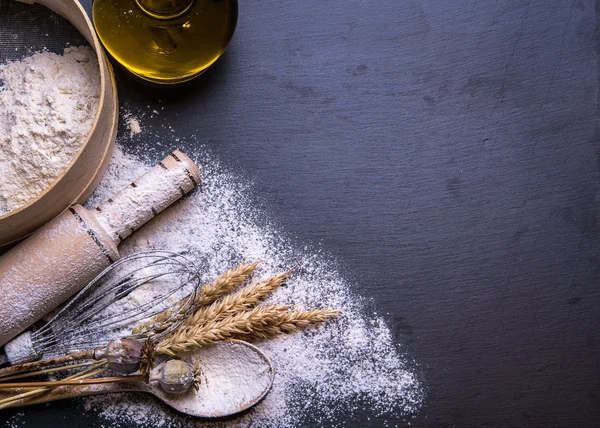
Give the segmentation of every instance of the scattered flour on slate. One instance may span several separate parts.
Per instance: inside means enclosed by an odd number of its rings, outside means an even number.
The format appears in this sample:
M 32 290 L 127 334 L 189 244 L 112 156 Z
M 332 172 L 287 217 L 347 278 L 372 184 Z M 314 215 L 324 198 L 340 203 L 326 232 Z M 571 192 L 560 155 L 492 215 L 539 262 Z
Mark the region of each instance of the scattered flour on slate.
M 261 260 L 255 279 L 299 265 L 286 287 L 278 291 L 269 301 L 309 307 L 334 307 L 342 310 L 343 317 L 323 327 L 256 343 L 271 359 L 276 368 L 276 380 L 271 392 L 263 402 L 241 417 L 225 422 L 207 422 L 180 415 L 151 397 L 138 394 L 101 396 L 85 398 L 82 402 L 83 409 L 100 414 L 103 427 L 117 427 L 126 424 L 149 427 L 201 426 L 206 427 L 286 427 L 301 426 L 308 421 L 323 426 L 342 426 L 340 421 L 363 409 L 380 416 L 408 420 L 420 409 L 423 398 L 423 388 L 414 369 L 415 365 L 394 342 L 389 329 L 382 318 L 365 312 L 365 305 L 359 296 L 350 291 L 350 285 L 326 257 L 287 239 L 265 221 L 265 216 L 248 197 L 248 185 L 220 165 L 218 161 L 202 150 L 200 154 L 187 152 L 199 165 L 203 180 L 201 188 L 166 211 L 127 239 L 120 247 L 123 255 L 152 248 L 186 252 L 205 267 L 204 278 L 213 278 L 228 268 L 242 261 Z M 145 171 L 151 164 L 117 149 L 105 177 L 86 205 L 92 207 Z
M 123 110 L 123 118 L 129 132 L 129 137 L 131 138 L 140 134 L 143 130 L 141 122 L 141 117 L 135 116 L 132 112 L 128 110 Z
M 5 426 L 9 428 L 18 428 L 23 426 L 23 419 L 25 416 L 25 411 L 20 411 L 11 417 L 6 421 Z

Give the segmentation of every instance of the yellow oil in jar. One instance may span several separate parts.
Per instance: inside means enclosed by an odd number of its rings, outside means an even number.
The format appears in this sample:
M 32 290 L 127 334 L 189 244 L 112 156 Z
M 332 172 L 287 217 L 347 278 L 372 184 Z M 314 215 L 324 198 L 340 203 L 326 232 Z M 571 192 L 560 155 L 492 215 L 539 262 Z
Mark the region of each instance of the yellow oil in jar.
M 150 82 L 169 84 L 184 82 L 202 73 L 224 53 L 233 35 L 237 22 L 238 7 L 237 0 L 94 0 L 92 6 L 92 16 L 97 33 L 104 46 L 113 58 L 134 74 Z

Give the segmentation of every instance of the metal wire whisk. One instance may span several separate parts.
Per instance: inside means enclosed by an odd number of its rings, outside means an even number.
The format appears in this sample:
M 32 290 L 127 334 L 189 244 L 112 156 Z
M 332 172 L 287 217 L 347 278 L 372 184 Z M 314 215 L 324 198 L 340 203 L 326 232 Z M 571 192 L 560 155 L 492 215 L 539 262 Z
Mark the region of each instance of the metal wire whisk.
M 130 329 L 138 321 L 152 316 L 180 301 L 181 295 L 192 296 L 200 286 L 201 282 L 199 271 L 190 260 L 180 254 L 166 251 L 147 251 L 124 257 L 107 268 L 89 283 L 54 316 L 38 330 L 25 332 L 4 346 L 5 355 L 0 355 L 0 363 L 18 364 L 39 359 L 105 346 L 109 340 L 119 337 L 127 337 L 130 333 Z M 181 304 L 166 323 L 176 319 L 181 321 L 186 317 L 179 316 L 191 310 L 191 297 Z M 175 322 L 170 328 L 160 333 L 156 338 L 170 333 L 180 324 Z

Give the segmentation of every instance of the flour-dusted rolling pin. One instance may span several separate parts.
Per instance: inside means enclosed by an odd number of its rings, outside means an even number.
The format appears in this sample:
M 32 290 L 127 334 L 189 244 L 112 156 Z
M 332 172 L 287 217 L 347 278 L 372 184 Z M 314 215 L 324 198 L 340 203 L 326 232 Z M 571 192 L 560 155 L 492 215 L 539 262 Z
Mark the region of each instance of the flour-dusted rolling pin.
M 179 151 L 175 151 L 138 179 L 91 211 L 77 205 L 71 207 L 0 258 L 0 346 L 30 326 L 79 290 L 103 270 L 119 258 L 118 245 L 124 239 L 160 212 L 189 192 L 200 182 L 200 175 L 197 167 L 188 157 Z

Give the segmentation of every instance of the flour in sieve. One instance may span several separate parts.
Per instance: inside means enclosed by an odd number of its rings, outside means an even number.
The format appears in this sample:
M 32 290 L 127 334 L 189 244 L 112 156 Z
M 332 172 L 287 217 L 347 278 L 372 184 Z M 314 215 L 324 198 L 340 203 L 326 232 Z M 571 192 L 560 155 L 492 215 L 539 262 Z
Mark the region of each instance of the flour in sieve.
M 319 426 L 340 426 L 343 420 L 365 411 L 380 418 L 406 421 L 420 409 L 423 398 L 423 387 L 418 378 L 415 364 L 394 341 L 387 325 L 380 315 L 366 312 L 365 301 L 350 290 L 350 284 L 327 257 L 288 239 L 267 221 L 267 217 L 248 196 L 249 186 L 225 168 L 201 147 L 198 153 L 186 153 L 198 162 L 203 180 L 202 188 L 161 214 L 130 237 L 121 246 L 123 254 L 154 248 L 185 252 L 205 268 L 201 275 L 208 280 L 243 260 L 261 260 L 255 279 L 299 265 L 287 285 L 276 293 L 269 301 L 311 307 L 331 306 L 342 310 L 341 318 L 324 326 L 291 335 L 255 343 L 269 356 L 276 368 L 275 385 L 266 399 L 245 415 L 226 422 L 211 422 L 185 417 L 169 409 L 151 397 L 137 394 L 84 398 L 83 405 L 86 410 L 96 412 L 104 419 L 103 427 L 131 424 L 148 427 L 295 427 L 310 422 Z M 87 203 L 91 207 L 134 178 L 151 163 L 124 153 L 118 146 L 107 173 L 97 190 Z
M 0 214 L 19 208 L 44 191 L 59 177 L 78 151 L 90 131 L 98 108 L 100 96 L 100 84 L 99 67 L 96 56 L 90 47 L 68 47 L 61 56 L 44 50 L 20 61 L 10 62 L 0 66 Z

